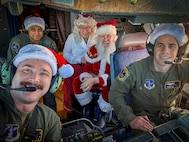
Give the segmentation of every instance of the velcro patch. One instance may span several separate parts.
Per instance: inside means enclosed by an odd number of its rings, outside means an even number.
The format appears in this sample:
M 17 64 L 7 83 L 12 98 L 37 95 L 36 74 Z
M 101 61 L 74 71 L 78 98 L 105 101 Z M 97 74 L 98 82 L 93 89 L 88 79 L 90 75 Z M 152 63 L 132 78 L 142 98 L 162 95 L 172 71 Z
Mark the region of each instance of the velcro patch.
M 171 81 L 165 82 L 164 87 L 164 89 L 168 89 L 179 88 L 181 87 L 181 81 L 179 80 L 174 80 L 176 81 Z
M 13 42 L 12 47 L 11 45 L 11 50 L 15 52 L 15 53 L 19 53 L 18 52 L 20 48 L 20 44 L 16 42 Z
M 130 73 L 126 67 L 124 68 L 123 69 L 119 74 L 118 76 L 118 80 L 123 81 L 121 82 L 125 81 L 130 74 Z
M 43 134 L 43 130 L 41 129 L 36 129 L 35 134 L 35 139 L 32 140 L 32 142 L 41 142 L 42 140 Z M 24 131 L 24 138 L 27 139 L 28 137 L 25 132 L 26 130 L 25 128 Z
M 155 84 L 153 79 L 145 79 L 144 87 L 149 90 L 153 89 L 154 87 L 155 89 Z
M 6 124 L 5 127 L 5 141 L 13 142 L 19 139 L 20 135 L 19 130 L 19 125 L 17 124 Z

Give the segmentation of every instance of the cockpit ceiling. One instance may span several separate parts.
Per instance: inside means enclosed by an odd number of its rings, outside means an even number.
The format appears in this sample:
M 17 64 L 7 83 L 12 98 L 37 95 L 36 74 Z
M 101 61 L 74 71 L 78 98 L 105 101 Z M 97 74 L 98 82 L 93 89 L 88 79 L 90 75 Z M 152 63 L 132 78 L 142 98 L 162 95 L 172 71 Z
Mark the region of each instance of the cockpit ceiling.
M 16 2 L 20 2 L 24 4 L 36 5 L 43 4 L 50 8 L 51 8 L 63 11 L 68 11 L 78 13 L 90 13 L 98 15 L 104 15 L 110 17 L 122 18 L 126 18 L 130 20 L 131 22 L 136 23 L 158 23 L 167 22 L 165 23 L 173 22 L 177 22 L 188 23 L 189 21 L 189 0 L 138 0 L 135 4 L 131 4 L 131 0 L 107 0 L 103 3 L 99 2 L 101 0 L 8 0 L 6 1 Z M 6 0 L 2 0 L 0 1 L 4 1 Z

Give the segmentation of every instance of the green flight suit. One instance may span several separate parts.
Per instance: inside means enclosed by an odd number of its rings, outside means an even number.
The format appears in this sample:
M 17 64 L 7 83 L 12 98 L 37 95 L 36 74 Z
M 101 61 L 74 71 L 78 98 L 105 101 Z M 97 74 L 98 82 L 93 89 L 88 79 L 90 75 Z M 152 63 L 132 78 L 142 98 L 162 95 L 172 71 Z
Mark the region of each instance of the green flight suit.
M 22 123 L 22 117 L 21 112 L 19 112 L 16 108 L 13 100 L 10 94 L 10 90 L 2 90 L 0 93 L 0 98 L 1 102 L 0 107 L 0 114 L 1 120 L 2 118 L 0 128 L 1 130 L 5 128 L 5 138 L 7 141 L 22 142 L 23 140 L 23 136 L 25 128 L 27 128 L 31 119 L 32 114 L 34 111 L 31 112 L 24 117 L 26 117 L 24 123 Z M 38 103 L 36 107 L 33 109 L 38 112 L 37 118 L 36 116 L 37 123 L 35 127 L 36 133 L 37 131 L 36 138 L 36 142 L 61 142 L 61 128 L 59 119 L 56 113 L 51 109 L 43 104 L 39 103 Z
M 9 47 L 7 53 L 7 61 L 11 61 L 17 53 L 18 53 L 19 49 L 28 44 L 32 44 L 32 42 L 30 40 L 29 35 L 25 33 L 20 33 L 22 34 L 19 34 L 12 38 L 9 44 Z M 58 51 L 58 50 L 55 42 L 49 37 L 45 35 L 44 35 L 41 40 L 40 39 L 39 45 L 44 45 L 42 46 L 48 47 L 55 50 L 57 53 Z
M 159 112 L 164 109 L 168 109 L 176 104 L 176 101 L 185 82 L 189 82 L 189 62 L 185 61 L 181 64 L 171 66 L 167 73 L 163 73 L 155 71 L 153 64 L 153 55 L 140 61 L 134 63 L 127 67 L 122 70 L 115 80 L 111 85 L 109 93 L 109 101 L 118 116 L 127 127 L 131 121 L 137 116 L 142 115 L 147 115 L 153 117 L 158 117 Z M 126 105 L 125 97 L 126 93 L 128 95 L 129 90 L 131 90 L 131 105 Z

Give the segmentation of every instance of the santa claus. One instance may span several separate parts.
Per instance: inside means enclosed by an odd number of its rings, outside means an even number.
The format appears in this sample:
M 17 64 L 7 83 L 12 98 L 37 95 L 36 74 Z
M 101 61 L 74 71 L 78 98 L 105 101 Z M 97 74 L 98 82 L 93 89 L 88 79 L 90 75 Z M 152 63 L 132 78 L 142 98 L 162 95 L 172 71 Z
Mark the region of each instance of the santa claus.
M 84 68 L 83 73 L 82 73 L 74 79 L 73 84 L 72 83 L 75 96 L 78 102 L 79 102 L 81 106 L 85 106 L 91 102 L 93 98 L 92 95 L 92 90 L 96 90 L 97 88 L 101 92 L 97 102 L 102 112 L 108 112 L 112 110 L 111 106 L 108 102 L 108 91 L 107 80 L 110 74 L 110 54 L 114 52 L 116 50 L 115 43 L 117 39 L 116 23 L 116 19 L 111 21 L 98 23 L 97 26 L 97 40 L 96 44 L 91 47 L 88 51 L 85 56 L 86 60 L 86 65 L 85 63 Z

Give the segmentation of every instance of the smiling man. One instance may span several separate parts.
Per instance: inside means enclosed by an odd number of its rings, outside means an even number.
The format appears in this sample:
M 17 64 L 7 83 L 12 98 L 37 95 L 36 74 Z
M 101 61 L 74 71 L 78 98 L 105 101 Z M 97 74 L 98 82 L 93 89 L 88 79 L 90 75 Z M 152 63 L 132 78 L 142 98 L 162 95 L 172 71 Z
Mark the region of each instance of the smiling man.
M 9 44 L 9 48 L 7 54 L 7 60 L 9 61 L 13 59 L 14 57 L 23 46 L 29 44 L 37 44 L 45 46 L 51 48 L 57 52 L 58 50 L 56 44 L 51 38 L 44 34 L 45 30 L 45 22 L 43 18 L 37 13 L 33 14 L 35 15 L 31 15 L 25 18 L 24 23 L 24 30 L 25 32 L 19 34 L 12 38 Z
M 116 50 L 115 43 L 117 39 L 116 20 L 111 20 L 113 21 L 99 22 L 97 25 L 97 43 L 89 48 L 89 49 L 85 55 L 86 61 L 83 71 L 79 76 L 75 77 L 74 81 L 73 82 L 73 88 L 76 99 L 83 108 L 84 115 L 86 115 L 94 119 L 93 114 L 94 105 L 93 103 L 92 90 L 96 89 L 101 90 L 101 93 L 99 93 L 99 97 L 98 101 L 97 101 L 101 111 L 103 112 L 102 114 L 111 112 L 112 108 L 110 104 L 108 102 L 108 78 L 110 74 L 110 54 L 114 52 Z M 99 127 L 104 127 L 99 123 Z
M 161 119 L 161 112 L 165 110 L 171 111 L 172 109 L 177 107 L 177 101 L 180 95 L 179 95 L 183 85 L 189 81 L 188 73 L 189 71 L 189 62 L 184 62 L 181 64 L 170 64 L 177 59 L 178 53 L 182 46 L 183 46 L 187 43 L 188 39 L 187 35 L 186 35 L 184 26 L 179 24 L 170 24 L 161 24 L 157 27 L 154 30 L 149 36 L 148 41 L 152 46 L 151 47 L 153 52 L 151 56 L 134 63 L 123 69 L 112 84 L 110 88 L 109 95 L 109 102 L 113 107 L 116 113 L 123 123 L 131 128 L 131 130 L 140 130 L 134 134 L 136 134 L 141 131 L 152 131 L 155 125 L 159 125 L 165 121 Z M 125 96 L 131 89 L 132 106 L 127 105 L 125 101 Z
M 0 113 L 1 117 L 0 132 L 0 141 L 28 141 L 51 142 L 61 142 L 61 129 L 58 116 L 53 110 L 43 104 L 39 103 L 39 99 L 43 96 L 49 91 L 52 86 L 56 86 L 59 87 L 54 80 L 57 76 L 57 72 L 62 76 L 66 75 L 70 76 L 73 72 L 73 68 L 69 65 L 66 65 L 62 56 L 52 50 L 40 45 L 34 44 L 28 44 L 20 49 L 18 53 L 13 60 L 13 65 L 17 68 L 12 75 L 9 75 L 13 77 L 11 81 L 11 88 L 17 88 L 18 90 L 1 90 L 0 95 Z M 29 88 L 31 87 L 37 89 L 32 91 L 22 90 L 18 89 L 19 88 Z

